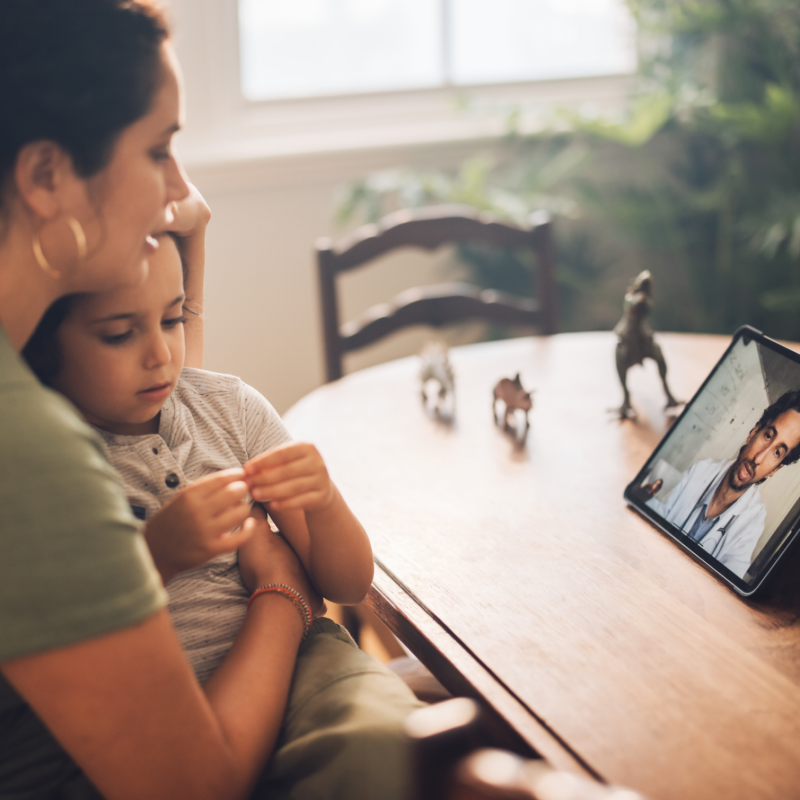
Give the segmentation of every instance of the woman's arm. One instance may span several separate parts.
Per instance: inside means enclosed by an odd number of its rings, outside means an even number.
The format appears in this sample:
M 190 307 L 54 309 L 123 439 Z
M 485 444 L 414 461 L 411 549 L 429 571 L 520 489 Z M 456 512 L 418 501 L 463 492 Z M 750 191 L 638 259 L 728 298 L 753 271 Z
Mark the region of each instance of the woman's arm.
M 198 189 L 189 183 L 190 194 L 183 200 L 174 204 L 174 220 L 168 227 L 169 231 L 177 235 L 179 239 L 178 245 L 182 260 L 186 266 L 186 278 L 184 284 L 185 299 L 184 307 L 188 313 L 185 329 L 186 350 L 185 367 L 203 368 L 204 352 L 204 324 L 203 320 L 204 282 L 206 247 L 205 241 L 206 229 L 211 217 L 210 209 Z
M 2 672 L 108 800 L 234 800 L 247 797 L 274 744 L 281 724 L 303 623 L 293 604 L 280 595 L 267 594 L 257 597 L 228 656 L 204 689 L 200 688 L 183 653 L 166 611 L 161 610 L 142 623 L 80 643 L 3 663 Z M 296 556 L 282 539 L 272 534 L 265 522 L 252 520 L 255 532 L 240 554 L 244 579 L 250 583 L 286 582 L 308 598 L 314 596 Z

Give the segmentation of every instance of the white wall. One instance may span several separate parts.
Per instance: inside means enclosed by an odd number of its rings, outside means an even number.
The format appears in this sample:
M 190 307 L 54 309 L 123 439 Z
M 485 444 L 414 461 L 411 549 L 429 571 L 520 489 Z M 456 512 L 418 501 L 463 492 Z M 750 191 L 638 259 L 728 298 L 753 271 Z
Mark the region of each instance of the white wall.
M 715 373 L 705 388 L 703 394 L 687 413 L 681 422 L 681 435 L 675 435 L 669 447 L 665 447 L 660 455 L 681 473 L 696 461 L 705 458 L 734 459 L 749 433 L 769 403 L 762 375 L 757 345 L 752 341 L 746 346 L 741 338 L 726 360 Z
M 231 185 L 220 179 L 220 170 L 195 168 L 191 174 L 213 209 L 208 234 L 208 264 L 206 286 L 206 368 L 236 374 L 265 394 L 280 412 L 324 381 L 321 329 L 313 245 L 319 235 L 341 235 L 332 222 L 338 186 L 372 168 L 395 165 L 397 159 L 424 161 L 425 153 L 390 152 L 368 160 L 369 166 L 348 162 L 335 165 L 329 157 L 316 173 L 313 158 L 299 159 L 294 174 L 235 179 Z M 376 267 L 344 276 L 341 285 L 342 317 L 347 320 L 374 303 L 386 300 L 407 286 L 451 280 L 458 275 L 447 251 L 433 255 L 400 253 L 385 258 Z M 345 365 L 351 369 L 417 351 L 429 333 L 419 331 L 400 335 L 363 354 L 353 355 Z M 451 341 L 468 341 L 471 337 L 461 330 L 451 333 Z M 439 156 L 439 164 L 447 161 L 447 154 Z

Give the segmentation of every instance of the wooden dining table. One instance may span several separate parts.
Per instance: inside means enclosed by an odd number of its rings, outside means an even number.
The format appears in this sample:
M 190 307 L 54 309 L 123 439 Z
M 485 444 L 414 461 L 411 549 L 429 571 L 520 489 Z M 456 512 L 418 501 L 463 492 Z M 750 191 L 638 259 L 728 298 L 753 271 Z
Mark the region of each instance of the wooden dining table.
M 613 411 L 623 400 L 614 362 L 615 338 L 612 333 L 579 333 L 508 340 L 451 349 L 456 397 L 454 421 L 441 420 L 420 399 L 419 358 L 412 357 L 366 369 L 314 390 L 284 416 L 293 436 L 316 443 L 336 483 L 370 535 L 377 565 L 369 604 L 391 629 L 453 693 L 476 697 L 485 702 L 499 742 L 518 751 L 538 754 L 554 766 L 635 789 L 654 799 L 800 798 L 800 557 L 790 554 L 763 596 L 745 602 L 623 502 L 623 490 L 638 472 L 671 423 L 654 363 L 630 370 L 628 379 L 637 420 L 622 420 Z M 730 342 L 729 337 L 658 334 L 669 368 L 670 389 L 681 400 L 690 399 Z M 522 445 L 493 422 L 492 391 L 498 379 L 518 374 L 534 400 L 527 439 Z

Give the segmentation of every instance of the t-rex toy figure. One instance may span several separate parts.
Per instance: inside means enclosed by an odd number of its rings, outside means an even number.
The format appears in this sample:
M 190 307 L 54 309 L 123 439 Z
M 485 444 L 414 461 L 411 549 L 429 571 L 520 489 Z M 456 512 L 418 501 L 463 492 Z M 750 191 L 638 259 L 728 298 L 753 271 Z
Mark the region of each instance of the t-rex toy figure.
M 636 419 L 636 414 L 631 405 L 626 380 L 628 369 L 637 364 L 642 364 L 645 358 L 651 358 L 656 362 L 667 399 L 665 410 L 680 405 L 670 392 L 666 379 L 667 367 L 661 348 L 654 340 L 653 332 L 647 320 L 652 304 L 652 277 L 650 271 L 646 270 L 640 273 L 624 295 L 624 315 L 614 329 L 619 340 L 616 346 L 616 366 L 624 393 L 623 405 L 617 410 L 621 419 Z

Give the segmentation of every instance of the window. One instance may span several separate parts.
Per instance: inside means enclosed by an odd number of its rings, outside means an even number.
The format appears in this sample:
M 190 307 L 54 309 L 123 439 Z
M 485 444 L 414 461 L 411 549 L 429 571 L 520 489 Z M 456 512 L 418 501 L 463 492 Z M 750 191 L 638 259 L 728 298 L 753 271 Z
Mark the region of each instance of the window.
M 635 26 L 623 0 L 238 0 L 241 89 L 246 100 L 264 100 L 474 85 L 632 73 L 636 65 Z
M 294 180 L 298 166 L 284 159 L 318 154 L 333 171 L 337 157 L 362 171 L 379 168 L 390 149 L 424 147 L 490 139 L 505 134 L 511 113 L 520 132 L 537 131 L 552 115 L 554 107 L 612 116 L 623 113 L 636 76 L 635 28 L 624 0 L 170 0 L 176 22 L 176 44 L 184 71 L 187 97 L 187 125 L 179 143 L 182 159 L 193 170 L 206 169 L 237 180 L 278 180 L 284 166 Z M 321 168 L 303 160 L 313 174 Z

